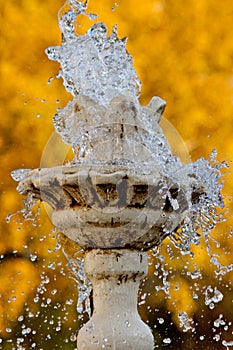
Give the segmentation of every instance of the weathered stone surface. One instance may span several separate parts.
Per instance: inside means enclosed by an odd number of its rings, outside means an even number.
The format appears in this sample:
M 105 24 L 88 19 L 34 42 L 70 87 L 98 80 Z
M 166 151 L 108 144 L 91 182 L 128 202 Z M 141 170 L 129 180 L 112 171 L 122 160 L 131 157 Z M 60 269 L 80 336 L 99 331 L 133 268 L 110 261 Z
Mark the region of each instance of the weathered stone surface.
M 171 151 L 159 125 L 160 118 L 165 106 L 165 101 L 155 96 L 147 106 L 142 107 L 136 98 L 129 95 L 117 95 L 107 104 L 100 104 L 85 96 L 78 95 L 63 111 L 57 124 L 57 128 L 64 140 L 74 146 L 76 157 L 73 164 L 47 169 L 36 169 L 30 172 L 26 172 L 24 177 L 19 183 L 18 190 L 21 194 L 33 196 L 50 204 L 53 209 L 52 219 L 55 226 L 84 248 L 122 248 L 129 247 L 142 250 L 146 250 L 158 245 L 166 236 L 171 234 L 177 229 L 184 219 L 188 210 L 188 202 L 198 200 L 199 196 L 195 195 L 204 191 L 200 184 L 196 187 L 196 181 L 192 169 L 186 170 L 179 160 L 171 155 Z
M 162 142 L 164 146 L 163 152 L 170 155 L 170 149 L 168 144 L 159 125 L 160 119 L 166 105 L 165 101 L 158 97 L 153 97 L 147 106 L 142 107 L 136 98 L 130 94 L 126 95 L 120 94 L 112 99 L 108 104 L 102 104 L 98 103 L 87 96 L 79 95 L 63 109 L 55 122 L 56 129 L 66 143 L 72 145 L 77 158 L 83 157 L 109 161 L 114 159 L 114 157 L 122 157 L 125 159 L 131 159 L 137 153 L 141 161 L 156 156 L 156 140 Z M 154 141 L 150 143 L 151 137 Z M 135 152 L 132 150 L 136 148 Z
M 153 171 L 149 174 L 140 174 L 123 166 L 104 165 L 106 166 L 74 165 L 58 167 L 50 169 L 37 169 L 28 174 L 26 179 L 20 182 L 20 192 L 24 194 L 33 193 L 36 197 L 49 203 L 54 209 L 52 217 L 54 225 L 81 246 L 86 248 L 90 247 L 113 248 L 133 247 L 139 249 L 148 249 L 160 243 L 162 239 L 176 228 L 184 216 L 187 209 L 187 203 L 183 191 L 175 187 L 170 188 L 170 180 L 163 176 L 161 172 Z M 176 208 L 173 202 L 178 203 Z
M 86 253 L 85 260 L 85 272 L 92 282 L 93 288 L 94 311 L 92 316 L 79 332 L 77 340 L 78 349 L 89 350 L 93 350 L 105 348 L 115 350 L 152 350 L 154 347 L 154 342 L 151 330 L 140 318 L 137 309 L 138 290 L 140 282 L 147 274 L 148 266 L 148 258 L 146 253 L 126 249 L 118 250 L 103 250 L 95 249 Z

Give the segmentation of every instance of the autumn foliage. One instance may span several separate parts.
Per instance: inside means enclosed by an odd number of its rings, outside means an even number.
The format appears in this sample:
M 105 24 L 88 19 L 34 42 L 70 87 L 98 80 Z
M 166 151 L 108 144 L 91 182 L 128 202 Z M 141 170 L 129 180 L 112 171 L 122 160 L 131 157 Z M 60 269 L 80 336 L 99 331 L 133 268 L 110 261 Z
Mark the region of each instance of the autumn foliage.
M 22 207 L 22 198 L 16 191 L 16 185 L 10 176 L 11 170 L 19 168 L 34 168 L 62 164 L 68 152 L 55 136 L 52 119 L 58 107 L 63 107 L 71 97 L 65 90 L 61 80 L 57 80 L 58 64 L 48 60 L 44 52 L 47 47 L 60 44 L 60 33 L 57 22 L 57 13 L 64 0 L 0 0 L 0 46 L 1 50 L 0 65 L 1 92 L 0 97 L 0 150 L 1 154 L 0 171 L 1 178 L 0 185 L 0 346 L 4 349 L 30 349 L 74 349 L 74 335 L 87 316 L 81 317 L 76 312 L 76 284 L 67 267 L 67 262 L 62 250 L 70 250 L 70 255 L 76 248 L 69 242 L 62 248 L 58 247 L 57 239 L 48 215 L 49 209 L 42 205 L 39 218 L 24 222 L 21 214 L 12 217 L 9 224 L 5 219 L 9 213 L 18 212 Z M 220 262 L 226 266 L 232 263 L 233 243 L 231 236 L 233 179 L 231 173 L 233 149 L 233 75 L 232 71 L 233 59 L 233 0 L 218 1 L 214 0 L 146 0 L 121 0 L 117 2 L 108 0 L 90 0 L 89 12 L 99 13 L 99 20 L 105 22 L 110 30 L 117 23 L 120 37 L 128 36 L 127 47 L 134 59 L 134 64 L 142 83 L 141 103 L 145 104 L 156 94 L 168 102 L 164 117 L 175 127 L 169 129 L 172 148 L 185 158 L 189 155 L 193 161 L 202 156 L 208 158 L 213 149 L 217 149 L 219 162 L 227 160 L 230 169 L 225 171 L 225 186 L 223 190 L 227 211 L 225 216 L 229 219 L 221 223 L 213 233 L 213 238 L 210 242 L 211 254 L 218 256 Z M 148 279 L 144 284 L 140 297 L 142 301 L 145 292 L 148 296 L 139 308 L 142 317 L 153 329 L 159 348 L 178 349 L 220 349 L 232 339 L 233 271 L 216 275 L 216 266 L 211 262 L 203 239 L 201 245 L 193 248 L 193 255 L 183 256 L 167 238 L 156 258 L 152 253 Z M 224 295 L 223 299 L 213 305 L 208 304 L 207 295 L 213 295 L 216 289 Z M 178 317 L 183 311 L 190 320 L 190 329 L 185 332 Z M 83 18 L 83 27 L 78 28 L 82 33 L 89 24 Z M 194 272 L 201 270 L 202 277 L 193 278 Z M 217 327 L 213 322 L 219 318 L 223 322 Z M 168 123 L 164 122 L 164 128 L 168 130 Z M 163 341 L 171 338 L 171 343 Z M 161 290 L 165 283 L 167 289 Z

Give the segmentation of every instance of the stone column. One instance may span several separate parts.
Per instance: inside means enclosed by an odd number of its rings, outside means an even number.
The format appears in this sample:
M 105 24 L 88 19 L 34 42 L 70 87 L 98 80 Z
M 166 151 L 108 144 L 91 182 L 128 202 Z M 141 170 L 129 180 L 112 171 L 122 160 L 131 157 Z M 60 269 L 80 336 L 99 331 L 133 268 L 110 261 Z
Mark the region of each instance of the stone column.
M 150 328 L 141 320 L 137 310 L 138 289 L 141 280 L 147 275 L 148 267 L 148 258 L 146 253 L 135 250 L 122 249 L 110 250 L 94 249 L 86 253 L 85 260 L 85 270 L 93 285 L 93 293 L 94 311 L 92 317 L 80 330 L 77 341 L 78 350 L 96 350 L 100 349 L 125 350 L 152 350 L 154 347 L 154 340 Z

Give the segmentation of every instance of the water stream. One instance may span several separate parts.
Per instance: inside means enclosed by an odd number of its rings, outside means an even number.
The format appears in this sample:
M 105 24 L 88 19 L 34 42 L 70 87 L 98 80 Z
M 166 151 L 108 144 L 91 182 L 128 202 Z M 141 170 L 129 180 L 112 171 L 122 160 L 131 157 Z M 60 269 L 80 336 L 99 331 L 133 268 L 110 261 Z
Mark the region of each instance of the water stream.
M 224 184 L 223 174 L 228 165 L 224 162 L 220 164 L 217 160 L 217 153 L 215 149 L 208 159 L 201 158 L 194 162 L 185 164 L 171 154 L 170 148 L 158 124 L 152 133 L 154 125 L 153 102 L 145 107 L 141 106 L 139 99 L 141 85 L 133 65 L 133 60 L 126 48 L 126 40 L 118 38 L 116 25 L 109 36 L 106 25 L 101 22 L 93 24 L 84 35 L 77 35 L 75 29 L 80 15 L 85 15 L 91 20 L 96 20 L 97 15 L 88 13 L 88 2 L 69 0 L 59 12 L 59 24 L 62 35 L 62 46 L 49 47 L 46 52 L 50 60 L 59 61 L 61 68 L 58 77 L 63 79 L 66 90 L 72 94 L 73 99 L 64 109 L 60 109 L 54 118 L 54 123 L 56 131 L 62 138 L 64 142 L 72 146 L 74 153 L 72 164 L 104 163 L 101 156 L 93 152 L 93 147 L 99 143 L 95 140 L 105 138 L 106 126 L 121 122 L 121 116 L 116 110 L 120 104 L 117 96 L 130 96 L 132 103 L 137 110 L 139 135 L 136 143 L 143 143 L 150 156 L 140 161 L 136 150 L 132 154 L 132 159 L 122 158 L 122 153 L 116 148 L 120 146 L 116 139 L 115 153 L 111 161 L 131 167 L 135 170 L 136 165 L 145 172 L 149 173 L 152 166 L 160 167 L 165 177 L 170 179 L 174 192 L 184 187 L 188 200 L 188 206 L 185 217 L 178 228 L 161 246 L 153 248 L 150 253 L 155 286 L 155 293 L 164 293 L 164 298 L 173 299 L 173 289 L 179 290 L 179 275 L 168 265 L 178 259 L 184 259 L 185 263 L 180 272 L 192 281 L 192 297 L 195 302 L 200 298 L 204 298 L 206 307 L 212 310 L 225 298 L 219 285 L 214 284 L 217 279 L 221 280 L 226 274 L 233 271 L 233 264 L 225 265 L 217 254 L 212 252 L 213 245 L 218 246 L 218 241 L 213 231 L 217 224 L 223 222 L 227 216 L 221 191 Z M 86 312 L 90 315 L 90 307 L 89 296 L 91 292 L 90 282 L 86 279 L 83 269 L 83 250 L 70 254 L 67 250 L 66 238 L 60 233 L 60 242 L 57 246 L 57 250 L 62 249 L 67 259 L 71 276 L 79 286 L 78 295 L 77 312 L 81 315 Z M 203 241 L 209 261 L 205 263 L 214 265 L 215 276 L 212 284 L 207 283 L 200 291 L 198 284 L 205 276 L 199 267 L 195 266 L 195 254 L 199 254 L 196 247 L 203 246 Z M 223 346 L 228 349 L 233 345 L 233 341 L 221 339 L 220 327 L 231 327 L 231 323 L 220 313 L 213 326 L 215 330 L 215 341 L 221 341 Z M 194 320 L 185 310 L 178 315 L 181 329 L 185 332 L 195 332 L 199 322 Z M 25 219 L 31 218 L 31 210 L 36 201 L 29 196 L 22 212 Z M 31 169 L 20 169 L 12 172 L 12 177 L 17 181 L 25 180 Z M 176 211 L 180 208 L 175 194 L 170 190 L 168 197 L 172 210 Z M 33 301 L 37 303 L 48 281 L 44 275 L 38 290 L 38 298 Z M 139 305 L 150 304 L 150 296 L 142 292 Z M 169 335 L 161 341 L 164 347 L 172 343 L 172 339 Z M 158 317 L 155 327 L 160 328 L 164 322 L 163 317 Z M 165 249 L 171 261 L 165 261 L 163 253 Z M 176 287 L 171 283 L 173 276 L 176 281 Z M 132 139 L 128 136 L 127 143 L 131 143 Z M 114 110 L 115 105 L 116 109 L 112 115 L 109 111 Z M 22 332 L 32 332 L 26 328 Z M 151 110 L 151 118 L 147 118 Z M 56 325 L 58 332 L 60 325 Z M 129 125 L 131 119 L 129 113 Z M 47 298 L 46 303 L 50 304 Z

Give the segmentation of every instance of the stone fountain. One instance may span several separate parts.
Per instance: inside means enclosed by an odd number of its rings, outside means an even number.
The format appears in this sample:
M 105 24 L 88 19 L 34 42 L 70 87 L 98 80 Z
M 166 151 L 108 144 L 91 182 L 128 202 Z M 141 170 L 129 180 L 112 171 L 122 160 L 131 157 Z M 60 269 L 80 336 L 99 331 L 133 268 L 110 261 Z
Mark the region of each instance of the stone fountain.
M 165 237 L 193 224 L 193 214 L 211 194 L 217 196 L 219 188 L 214 184 L 214 190 L 209 188 L 208 181 L 213 169 L 207 161 L 202 160 L 202 173 L 196 163 L 183 165 L 180 160 L 172 155 L 167 141 L 159 124 L 166 103 L 159 97 L 153 97 L 149 104 L 144 107 L 139 104 L 140 83 L 132 64 L 132 59 L 126 50 L 124 40 L 118 38 L 115 27 L 111 36 L 107 36 L 107 27 L 102 23 L 96 23 L 82 37 L 75 34 L 75 22 L 79 14 L 83 14 L 92 19 L 96 16 L 87 13 L 87 3 L 69 1 L 60 12 L 59 21 L 64 40 L 61 46 L 47 49 L 48 58 L 61 62 L 61 75 L 66 89 L 73 94 L 73 100 L 54 117 L 55 130 L 62 136 L 64 142 L 72 146 L 74 153 L 74 159 L 71 163 L 58 167 L 25 171 L 20 169 L 14 172 L 13 177 L 19 181 L 18 192 L 49 203 L 53 209 L 52 223 L 64 234 L 85 250 L 85 271 L 93 286 L 94 311 L 89 321 L 83 326 L 78 335 L 78 349 L 115 349 L 153 350 L 154 342 L 151 330 L 140 318 L 137 309 L 138 288 L 141 280 L 146 277 L 148 266 L 147 250 L 158 247 Z M 197 237 L 193 233 L 192 240 Z

